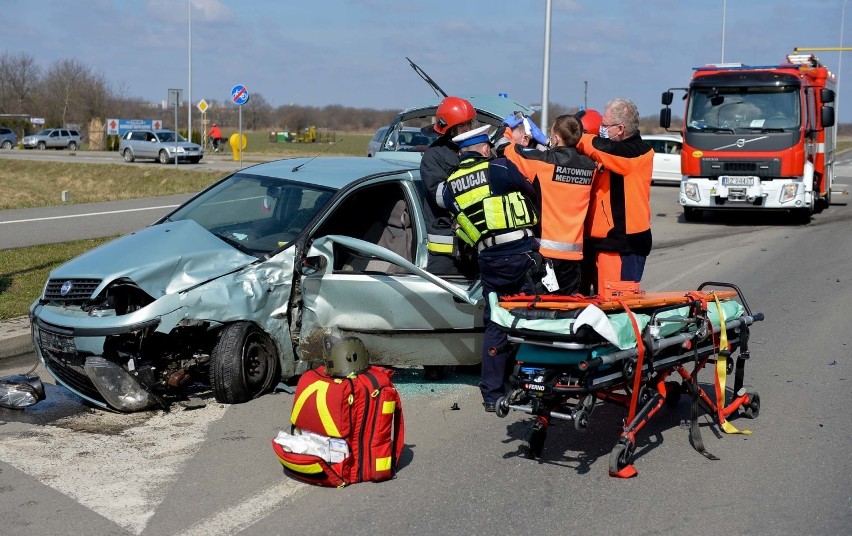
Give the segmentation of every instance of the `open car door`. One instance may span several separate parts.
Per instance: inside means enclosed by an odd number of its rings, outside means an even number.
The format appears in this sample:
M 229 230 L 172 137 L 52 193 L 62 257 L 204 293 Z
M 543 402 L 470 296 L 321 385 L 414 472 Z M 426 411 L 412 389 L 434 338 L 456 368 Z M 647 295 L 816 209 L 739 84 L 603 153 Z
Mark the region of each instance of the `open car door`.
M 314 240 L 302 261 L 300 350 L 302 359 L 312 361 L 321 360 L 321 338 L 327 329 L 336 328 L 342 334 L 360 337 L 369 351 L 371 363 L 393 366 L 408 365 L 471 365 L 480 362 L 483 329 L 482 324 L 481 290 L 478 282 L 444 279 L 427 272 L 396 253 L 374 243 L 343 235 L 327 235 Z M 353 253 L 372 260 L 361 266 L 353 265 L 338 257 Z

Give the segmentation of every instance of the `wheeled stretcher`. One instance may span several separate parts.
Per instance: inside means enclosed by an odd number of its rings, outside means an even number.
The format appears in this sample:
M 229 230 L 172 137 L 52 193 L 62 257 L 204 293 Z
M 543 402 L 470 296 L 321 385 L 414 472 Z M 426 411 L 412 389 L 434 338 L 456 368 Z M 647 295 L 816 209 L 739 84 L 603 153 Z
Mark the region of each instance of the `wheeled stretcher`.
M 622 433 L 609 458 L 609 474 L 625 478 L 637 474 L 632 462 L 636 446 L 636 435 L 666 402 L 675 406 L 682 391 L 693 397 L 690 436 L 694 448 L 710 459 L 717 459 L 704 449 L 697 423 L 698 407 L 712 415 L 726 433 L 751 433 L 737 430 L 727 419 L 740 411 L 750 418 L 758 417 L 760 402 L 757 392 L 747 393 L 743 387 L 745 364 L 750 357 L 748 345 L 751 324 L 764 319 L 761 313 L 752 313 L 740 289 L 729 283 L 705 282 L 695 291 L 647 293 L 636 288 L 600 297 L 540 295 L 491 296 L 491 319 L 507 332 L 517 363 L 509 380 L 511 390 L 495 404 L 497 416 L 505 417 L 511 409 L 532 415 L 532 424 L 524 439 L 523 449 L 529 458 L 540 457 L 551 418 L 571 421 L 579 433 L 588 430 L 597 403 L 615 403 L 628 409 Z M 714 392 L 708 393 L 697 381 L 698 373 L 710 363 L 715 368 Z M 727 376 L 734 373 L 732 394 L 728 392 Z

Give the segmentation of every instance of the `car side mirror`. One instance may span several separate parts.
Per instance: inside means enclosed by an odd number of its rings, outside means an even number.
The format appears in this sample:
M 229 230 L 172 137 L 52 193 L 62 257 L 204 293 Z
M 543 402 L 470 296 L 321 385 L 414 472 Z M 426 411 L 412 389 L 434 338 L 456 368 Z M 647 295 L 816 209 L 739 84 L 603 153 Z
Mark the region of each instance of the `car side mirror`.
M 299 273 L 304 276 L 310 276 L 325 270 L 328 263 L 327 257 L 316 255 L 318 256 L 311 256 L 303 258 L 299 267 Z

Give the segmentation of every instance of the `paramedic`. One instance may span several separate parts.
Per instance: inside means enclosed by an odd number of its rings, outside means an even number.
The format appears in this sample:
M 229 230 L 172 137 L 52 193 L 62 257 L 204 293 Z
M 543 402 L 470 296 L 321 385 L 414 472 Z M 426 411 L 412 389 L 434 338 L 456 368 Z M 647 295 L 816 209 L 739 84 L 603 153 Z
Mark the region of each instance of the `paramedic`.
M 214 150 L 216 152 L 220 151 L 219 150 L 219 145 L 223 137 L 222 133 L 216 122 L 213 122 L 207 136 L 212 139 Z
M 627 99 L 615 98 L 606 105 L 598 135 L 583 134 L 577 149 L 602 165 L 603 171 L 595 181 L 589 211 L 587 241 L 595 256 L 596 282 L 595 292 L 602 295 L 607 281 L 641 281 L 647 256 L 652 248 L 652 236 L 650 226 L 650 193 L 654 151 L 640 136 L 638 111 L 634 103 Z
M 533 255 L 536 245 L 532 230 L 538 219 L 532 199 L 535 194 L 533 187 L 512 163 L 504 158 L 492 159 L 488 135 L 489 125 L 454 136 L 453 142 L 457 143 L 461 151 L 459 169 L 451 174 L 440 190 L 443 205 L 455 216 L 456 232 L 459 239 L 476 248 L 485 307 L 483 313 L 484 333 L 480 388 L 486 412 L 494 412 L 497 399 L 505 394 L 504 384 L 512 367 L 512 356 L 505 333 L 490 318 L 490 294 L 507 295 L 532 290 L 527 274 L 534 264 Z
M 436 122 L 423 130 L 433 130 L 440 135 L 423 154 L 420 166 L 420 175 L 426 191 L 426 205 L 425 216 L 427 228 L 428 271 L 437 275 L 457 274 L 471 271 L 468 266 L 455 262 L 453 256 L 453 244 L 452 217 L 448 211 L 440 207 L 436 196 L 438 188 L 459 165 L 459 149 L 452 138 L 471 129 L 477 113 L 469 101 L 458 97 L 448 96 L 442 100 L 437 109 L 435 118 Z
M 580 288 L 580 267 L 583 256 L 584 221 L 588 210 L 592 185 L 597 164 L 589 158 L 578 153 L 575 147 L 582 133 L 582 125 L 573 115 L 561 115 L 555 119 L 550 132 L 551 147 L 545 150 L 531 149 L 513 145 L 506 150 L 506 157 L 513 162 L 534 186 L 540 199 L 541 221 L 540 254 L 544 257 L 548 271 L 555 277 L 555 283 L 545 278 L 547 291 L 562 294 L 576 294 Z

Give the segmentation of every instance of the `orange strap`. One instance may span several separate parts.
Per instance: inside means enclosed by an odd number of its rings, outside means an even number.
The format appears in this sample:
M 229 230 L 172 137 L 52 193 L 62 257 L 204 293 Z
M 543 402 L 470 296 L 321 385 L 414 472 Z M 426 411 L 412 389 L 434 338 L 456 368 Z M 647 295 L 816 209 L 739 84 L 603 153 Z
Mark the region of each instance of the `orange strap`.
M 620 303 L 630 319 L 637 345 L 637 358 L 636 369 L 634 373 L 633 390 L 631 398 L 627 420 L 628 423 L 632 422 L 636 414 L 639 391 L 641 384 L 642 369 L 644 362 L 644 356 L 645 350 L 638 324 L 634 314 L 622 300 L 616 300 Z

